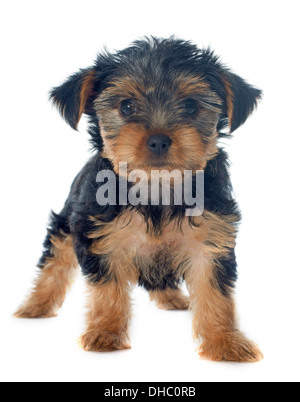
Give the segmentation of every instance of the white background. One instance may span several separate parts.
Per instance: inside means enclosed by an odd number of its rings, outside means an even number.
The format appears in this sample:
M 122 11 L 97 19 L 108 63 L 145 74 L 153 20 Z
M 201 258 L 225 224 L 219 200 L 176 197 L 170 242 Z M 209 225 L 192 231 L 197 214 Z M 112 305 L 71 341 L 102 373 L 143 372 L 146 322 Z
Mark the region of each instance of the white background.
M 0 73 L 1 130 L 0 161 L 1 188 L 0 231 L 1 240 L 0 317 L 0 381 L 271 381 L 291 381 L 300 379 L 299 324 L 300 243 L 299 228 L 299 175 L 300 171 L 299 94 L 299 1 L 286 0 L 216 1 L 189 0 L 113 1 L 69 0 L 19 1 L 1 2 L 0 25 L 1 50 Z M 191 327 L 192 318 L 190 312 L 168 312 L 157 310 L 143 290 L 138 289 L 133 293 L 134 312 L 131 330 L 132 350 L 103 354 L 83 352 L 75 342 L 84 329 L 85 298 L 83 281 L 79 277 L 57 318 L 46 320 L 17 320 L 11 316 L 30 288 L 39 256 L 50 209 L 58 212 L 62 206 L 73 178 L 89 157 L 89 146 L 85 120 L 81 122 L 78 133 L 69 128 L 48 102 L 48 91 L 74 72 L 91 64 L 97 53 L 106 45 L 110 50 L 121 49 L 137 38 L 146 35 L 167 36 L 172 35 L 195 42 L 201 47 L 210 45 L 228 66 L 248 81 L 264 90 L 264 98 L 254 114 L 226 145 L 232 161 L 232 180 L 243 215 L 237 250 L 240 273 L 236 296 L 242 329 L 260 345 L 265 357 L 264 361 L 254 364 L 217 363 L 200 360 L 195 352 Z

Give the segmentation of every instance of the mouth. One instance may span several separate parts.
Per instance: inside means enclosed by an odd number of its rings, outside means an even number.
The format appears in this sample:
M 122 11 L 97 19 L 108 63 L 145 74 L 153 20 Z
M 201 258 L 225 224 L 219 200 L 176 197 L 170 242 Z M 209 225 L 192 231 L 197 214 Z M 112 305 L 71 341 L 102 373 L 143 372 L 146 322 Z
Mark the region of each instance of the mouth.
M 164 169 L 171 170 L 183 168 L 181 167 L 177 164 L 173 162 L 169 159 L 167 155 L 162 155 L 154 158 L 148 159 L 144 161 L 142 165 L 138 168 L 147 170 L 156 169 Z
M 144 167 L 151 168 L 166 168 L 171 167 L 171 164 L 169 163 L 165 160 L 159 160 L 155 161 L 152 161 L 145 164 Z

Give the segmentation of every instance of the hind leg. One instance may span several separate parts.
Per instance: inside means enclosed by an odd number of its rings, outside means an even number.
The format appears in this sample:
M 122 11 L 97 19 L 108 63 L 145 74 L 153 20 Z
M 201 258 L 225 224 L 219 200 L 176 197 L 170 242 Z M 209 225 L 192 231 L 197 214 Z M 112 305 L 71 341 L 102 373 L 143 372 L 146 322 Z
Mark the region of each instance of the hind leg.
M 158 308 L 166 310 L 188 310 L 190 305 L 189 298 L 183 294 L 182 290 L 178 288 L 174 289 L 168 288 L 164 290 L 155 290 L 149 291 L 151 301 L 155 301 L 158 307 Z
M 44 318 L 56 316 L 57 309 L 62 306 L 67 290 L 71 285 L 77 270 L 77 259 L 74 253 L 72 236 L 63 231 L 65 228 L 62 216 L 53 214 L 50 228 L 44 244 L 45 250 L 39 264 L 39 271 L 37 279 L 35 280 L 34 287 L 31 293 L 24 303 L 19 308 L 14 315 L 19 318 Z

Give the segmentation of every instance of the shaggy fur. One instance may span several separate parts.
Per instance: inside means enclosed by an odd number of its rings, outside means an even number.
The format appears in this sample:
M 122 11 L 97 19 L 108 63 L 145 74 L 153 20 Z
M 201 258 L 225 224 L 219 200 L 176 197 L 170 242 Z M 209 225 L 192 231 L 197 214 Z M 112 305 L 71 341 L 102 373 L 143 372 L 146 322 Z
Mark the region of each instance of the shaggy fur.
M 223 66 L 210 49 L 201 50 L 189 42 L 175 39 L 161 39 L 151 38 L 138 41 L 126 49 L 113 54 L 105 52 L 99 55 L 93 65 L 74 74 L 64 83 L 51 91 L 50 97 L 68 124 L 75 130 L 83 113 L 89 116 L 89 132 L 94 151 L 94 155 L 74 180 L 65 206 L 59 214 L 52 213 L 42 256 L 39 263 L 40 273 L 33 292 L 16 313 L 17 317 L 48 317 L 54 315 L 61 305 L 77 264 L 81 266 L 89 290 L 87 328 L 79 343 L 85 350 L 106 351 L 130 348 L 128 332 L 131 314 L 130 292 L 133 285 L 138 284 L 148 290 L 160 308 L 173 309 L 191 309 L 194 314 L 194 333 L 196 338 L 202 340 L 199 355 L 213 360 L 254 361 L 261 359 L 262 355 L 257 346 L 246 338 L 237 328 L 233 291 L 237 276 L 237 267 L 234 249 L 240 213 L 232 194 L 227 155 L 218 145 L 219 138 L 229 135 L 242 125 L 255 107 L 262 93 Z M 105 170 L 115 172 L 117 189 L 124 178 L 119 170 L 119 162 L 127 162 L 128 170 L 143 169 L 149 177 L 153 169 L 175 170 L 204 171 L 204 211 L 201 216 L 187 217 L 185 202 L 180 205 L 124 205 L 117 196 L 116 205 L 99 205 L 95 197 L 101 184 L 96 180 L 98 172 Z M 183 296 L 179 285 L 185 280 L 191 297 Z M 128 183 L 128 192 L 133 183 Z

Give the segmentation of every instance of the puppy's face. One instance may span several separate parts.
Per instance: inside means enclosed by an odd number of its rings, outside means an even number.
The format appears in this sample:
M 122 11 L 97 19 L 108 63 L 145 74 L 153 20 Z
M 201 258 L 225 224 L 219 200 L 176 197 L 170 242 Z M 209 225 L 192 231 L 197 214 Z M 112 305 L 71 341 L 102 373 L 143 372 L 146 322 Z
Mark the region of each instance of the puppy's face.
M 217 125 L 221 107 L 221 101 L 217 95 L 212 92 L 204 79 L 180 72 L 173 71 L 173 79 L 170 78 L 163 66 L 158 66 L 162 69 L 154 75 L 148 70 L 134 74 L 126 74 L 111 81 L 106 89 L 96 98 L 94 105 L 99 121 L 104 147 L 104 155 L 111 160 L 116 172 L 120 162 L 127 162 L 129 171 L 135 169 L 142 169 L 147 172 L 157 168 L 170 170 L 203 170 L 207 161 L 216 153 Z
M 141 168 L 148 173 L 153 169 L 181 170 L 204 170 L 208 160 L 214 157 L 217 151 L 216 143 L 221 130 L 227 125 L 233 131 L 244 122 L 255 106 L 261 92 L 249 85 L 239 77 L 223 67 L 209 50 L 199 50 L 188 42 L 170 39 L 164 40 L 153 39 L 137 42 L 132 46 L 114 55 L 99 55 L 94 66 L 72 76 L 66 83 L 52 91 L 51 96 L 65 118 L 75 129 L 82 113 L 86 113 L 98 119 L 99 129 L 103 144 L 102 155 L 111 160 L 115 171 L 119 173 L 119 163 L 126 162 L 129 171 Z

